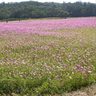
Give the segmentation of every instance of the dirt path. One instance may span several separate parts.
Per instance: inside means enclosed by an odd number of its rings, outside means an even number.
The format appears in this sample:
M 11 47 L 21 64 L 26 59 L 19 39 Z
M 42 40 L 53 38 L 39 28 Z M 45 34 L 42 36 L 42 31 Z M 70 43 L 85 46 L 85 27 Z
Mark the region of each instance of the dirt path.
M 68 93 L 64 95 L 60 95 L 63 96 L 96 96 L 96 85 L 92 85 L 92 86 L 85 88 L 83 88 L 80 90 Z

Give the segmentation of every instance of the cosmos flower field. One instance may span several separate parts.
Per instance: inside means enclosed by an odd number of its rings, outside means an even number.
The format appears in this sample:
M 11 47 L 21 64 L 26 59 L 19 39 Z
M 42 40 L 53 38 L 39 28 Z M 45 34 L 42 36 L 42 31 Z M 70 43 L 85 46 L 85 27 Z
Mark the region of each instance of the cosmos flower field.
M 71 91 L 76 90 L 82 87 L 83 87 L 96 83 L 96 18 L 94 17 L 89 17 L 85 18 L 79 18 L 57 19 L 42 19 L 17 21 L 1 22 L 0 23 L 0 94 L 21 94 L 21 96 L 25 94 L 27 95 L 25 96 L 55 96 L 55 94 L 62 94 L 62 93 Z

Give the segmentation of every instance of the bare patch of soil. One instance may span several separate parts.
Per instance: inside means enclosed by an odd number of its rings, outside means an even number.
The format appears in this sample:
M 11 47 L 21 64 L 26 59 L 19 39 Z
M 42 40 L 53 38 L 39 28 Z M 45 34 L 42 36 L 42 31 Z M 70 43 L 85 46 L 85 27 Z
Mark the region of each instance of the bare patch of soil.
M 60 96 L 96 96 L 96 85 L 92 85 L 92 86 L 85 88 L 80 89 L 82 90 L 78 90 L 73 92 L 67 93 L 63 95 Z

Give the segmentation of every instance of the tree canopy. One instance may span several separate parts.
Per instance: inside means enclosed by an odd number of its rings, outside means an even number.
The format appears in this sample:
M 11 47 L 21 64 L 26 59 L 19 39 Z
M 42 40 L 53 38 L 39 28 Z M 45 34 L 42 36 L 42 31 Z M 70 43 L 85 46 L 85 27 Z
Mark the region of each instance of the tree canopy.
M 82 17 L 86 16 L 84 17 L 91 16 L 96 16 L 96 4 L 90 3 L 74 2 L 76 3 L 64 3 L 66 2 L 61 3 L 57 3 L 51 2 L 52 3 L 47 2 L 43 3 L 34 1 L 26 1 L 28 2 L 12 3 L 0 3 L 0 20 L 7 19 L 13 19 L 13 18 L 17 19 L 32 18 L 38 18 L 53 17 L 65 17 L 63 18 L 70 17 Z

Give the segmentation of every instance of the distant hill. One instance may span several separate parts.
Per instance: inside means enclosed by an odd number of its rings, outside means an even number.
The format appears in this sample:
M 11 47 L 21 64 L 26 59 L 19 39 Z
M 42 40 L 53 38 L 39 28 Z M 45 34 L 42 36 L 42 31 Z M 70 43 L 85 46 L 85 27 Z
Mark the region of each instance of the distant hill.
M 71 17 L 83 17 L 96 16 L 96 4 L 90 3 L 74 2 L 76 3 L 55 3 L 51 2 L 51 3 L 46 2 L 44 3 L 33 1 L 28 1 L 28 2 L 12 3 L 1 3 L 0 6 L 0 20 L 7 19 L 11 19 L 9 20 L 16 19 L 32 18 L 38 18 L 53 17 L 64 17 L 62 18 Z

